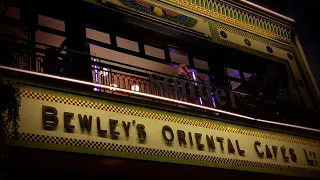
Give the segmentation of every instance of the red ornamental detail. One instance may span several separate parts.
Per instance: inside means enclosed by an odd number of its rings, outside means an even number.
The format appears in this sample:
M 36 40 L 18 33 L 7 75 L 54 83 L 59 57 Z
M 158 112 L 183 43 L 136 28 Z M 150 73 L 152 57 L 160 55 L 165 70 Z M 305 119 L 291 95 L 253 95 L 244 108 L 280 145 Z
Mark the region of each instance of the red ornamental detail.
M 151 4 L 143 0 L 136 0 L 137 3 L 143 6 L 148 8 L 152 6 Z
M 179 13 L 174 12 L 169 10 L 164 10 L 166 14 L 174 17 L 179 16 Z

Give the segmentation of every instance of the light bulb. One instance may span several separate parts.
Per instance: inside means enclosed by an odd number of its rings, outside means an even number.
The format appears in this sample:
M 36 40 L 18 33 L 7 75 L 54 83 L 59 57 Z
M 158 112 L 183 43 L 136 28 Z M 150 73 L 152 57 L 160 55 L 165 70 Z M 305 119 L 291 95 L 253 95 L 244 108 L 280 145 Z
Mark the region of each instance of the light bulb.
M 115 84 L 111 84 L 110 86 L 117 88 L 117 85 Z M 110 90 L 115 91 L 116 91 L 116 89 L 110 88 Z
M 134 91 L 139 91 L 140 90 L 139 86 L 135 84 L 136 85 L 132 85 L 131 90 Z

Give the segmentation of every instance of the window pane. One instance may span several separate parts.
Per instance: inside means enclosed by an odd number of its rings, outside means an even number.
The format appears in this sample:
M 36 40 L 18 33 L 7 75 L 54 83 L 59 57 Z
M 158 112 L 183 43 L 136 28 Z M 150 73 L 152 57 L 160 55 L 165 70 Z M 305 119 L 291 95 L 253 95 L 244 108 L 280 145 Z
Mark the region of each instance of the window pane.
M 64 21 L 63 21 L 49 17 L 41 15 L 38 15 L 38 23 L 39 25 L 54 29 L 61 31 L 65 31 L 65 25 Z
M 203 83 L 207 80 L 209 79 L 209 75 L 201 73 L 197 73 L 199 72 L 195 73 L 196 78 L 198 82 L 202 82 Z
M 205 61 L 194 58 L 193 60 L 194 62 L 195 67 L 201 69 L 205 70 L 209 70 L 207 62 Z
M 239 71 L 231 68 L 226 68 L 227 70 L 228 76 L 236 78 L 241 79 Z
M 87 38 L 88 38 L 98 41 L 105 43 L 110 44 L 110 38 L 109 34 L 95 30 L 88 28 L 86 28 L 86 34 Z
M 240 86 L 241 84 L 241 83 L 233 81 L 230 81 L 230 83 L 232 90 L 234 90 Z
M 42 31 L 37 30 L 36 33 L 36 41 L 41 43 L 50 45 L 52 46 L 59 47 L 65 39 L 66 38 L 58 35 L 57 35 L 49 33 Z
M 185 53 L 181 51 L 171 48 L 169 48 L 170 55 L 171 61 L 176 63 L 181 64 L 189 65 L 188 57 L 187 53 Z
M 98 57 L 100 57 L 127 64 L 147 69 L 172 75 L 176 75 L 178 71 L 176 67 L 169 65 L 157 62 L 152 61 L 134 56 L 108 49 L 98 46 L 90 44 L 90 52 L 94 55 Z M 139 70 L 135 68 L 131 68 L 127 66 L 123 66 L 118 64 L 114 64 L 114 65 L 128 69 L 132 69 L 137 71 Z M 144 72 L 146 71 L 142 69 L 138 71 Z M 112 64 L 114 63 L 107 62 L 105 63 Z M 101 60 L 102 64 L 105 61 Z
M 248 81 L 249 79 L 252 75 L 253 74 L 247 73 L 244 72 L 245 80 Z
M 139 52 L 139 50 L 138 43 L 133 41 L 118 37 L 116 37 L 118 47 L 119 47 L 130 50 L 134 51 Z
M 166 59 L 165 58 L 164 50 L 159 48 L 151 47 L 153 46 L 144 45 L 146 55 L 152 56 L 155 57 L 162 59 Z

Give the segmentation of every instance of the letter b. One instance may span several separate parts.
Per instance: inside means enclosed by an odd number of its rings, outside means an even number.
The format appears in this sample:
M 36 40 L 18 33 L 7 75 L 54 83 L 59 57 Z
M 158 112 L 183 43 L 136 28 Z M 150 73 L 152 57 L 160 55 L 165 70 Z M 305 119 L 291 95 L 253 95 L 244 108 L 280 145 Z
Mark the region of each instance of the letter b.
M 43 128 L 46 130 L 55 130 L 58 124 L 57 111 L 57 109 L 53 107 L 47 106 L 42 106 L 42 120 Z

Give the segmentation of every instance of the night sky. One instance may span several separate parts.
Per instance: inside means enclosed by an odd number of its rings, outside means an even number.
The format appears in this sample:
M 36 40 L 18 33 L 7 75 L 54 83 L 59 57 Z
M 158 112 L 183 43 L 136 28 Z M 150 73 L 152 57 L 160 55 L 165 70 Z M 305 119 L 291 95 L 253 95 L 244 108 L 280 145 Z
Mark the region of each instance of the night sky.
M 320 86 L 320 51 L 319 40 L 320 40 L 317 27 L 317 22 L 319 22 L 320 17 L 320 13 L 319 6 L 316 5 L 314 0 L 250 0 L 250 1 L 277 12 L 281 14 L 285 15 L 296 20 L 296 29 L 298 33 L 300 42 L 301 42 L 303 48 L 314 76 L 316 80 L 319 88 Z M 315 18 L 319 18 L 318 20 Z

